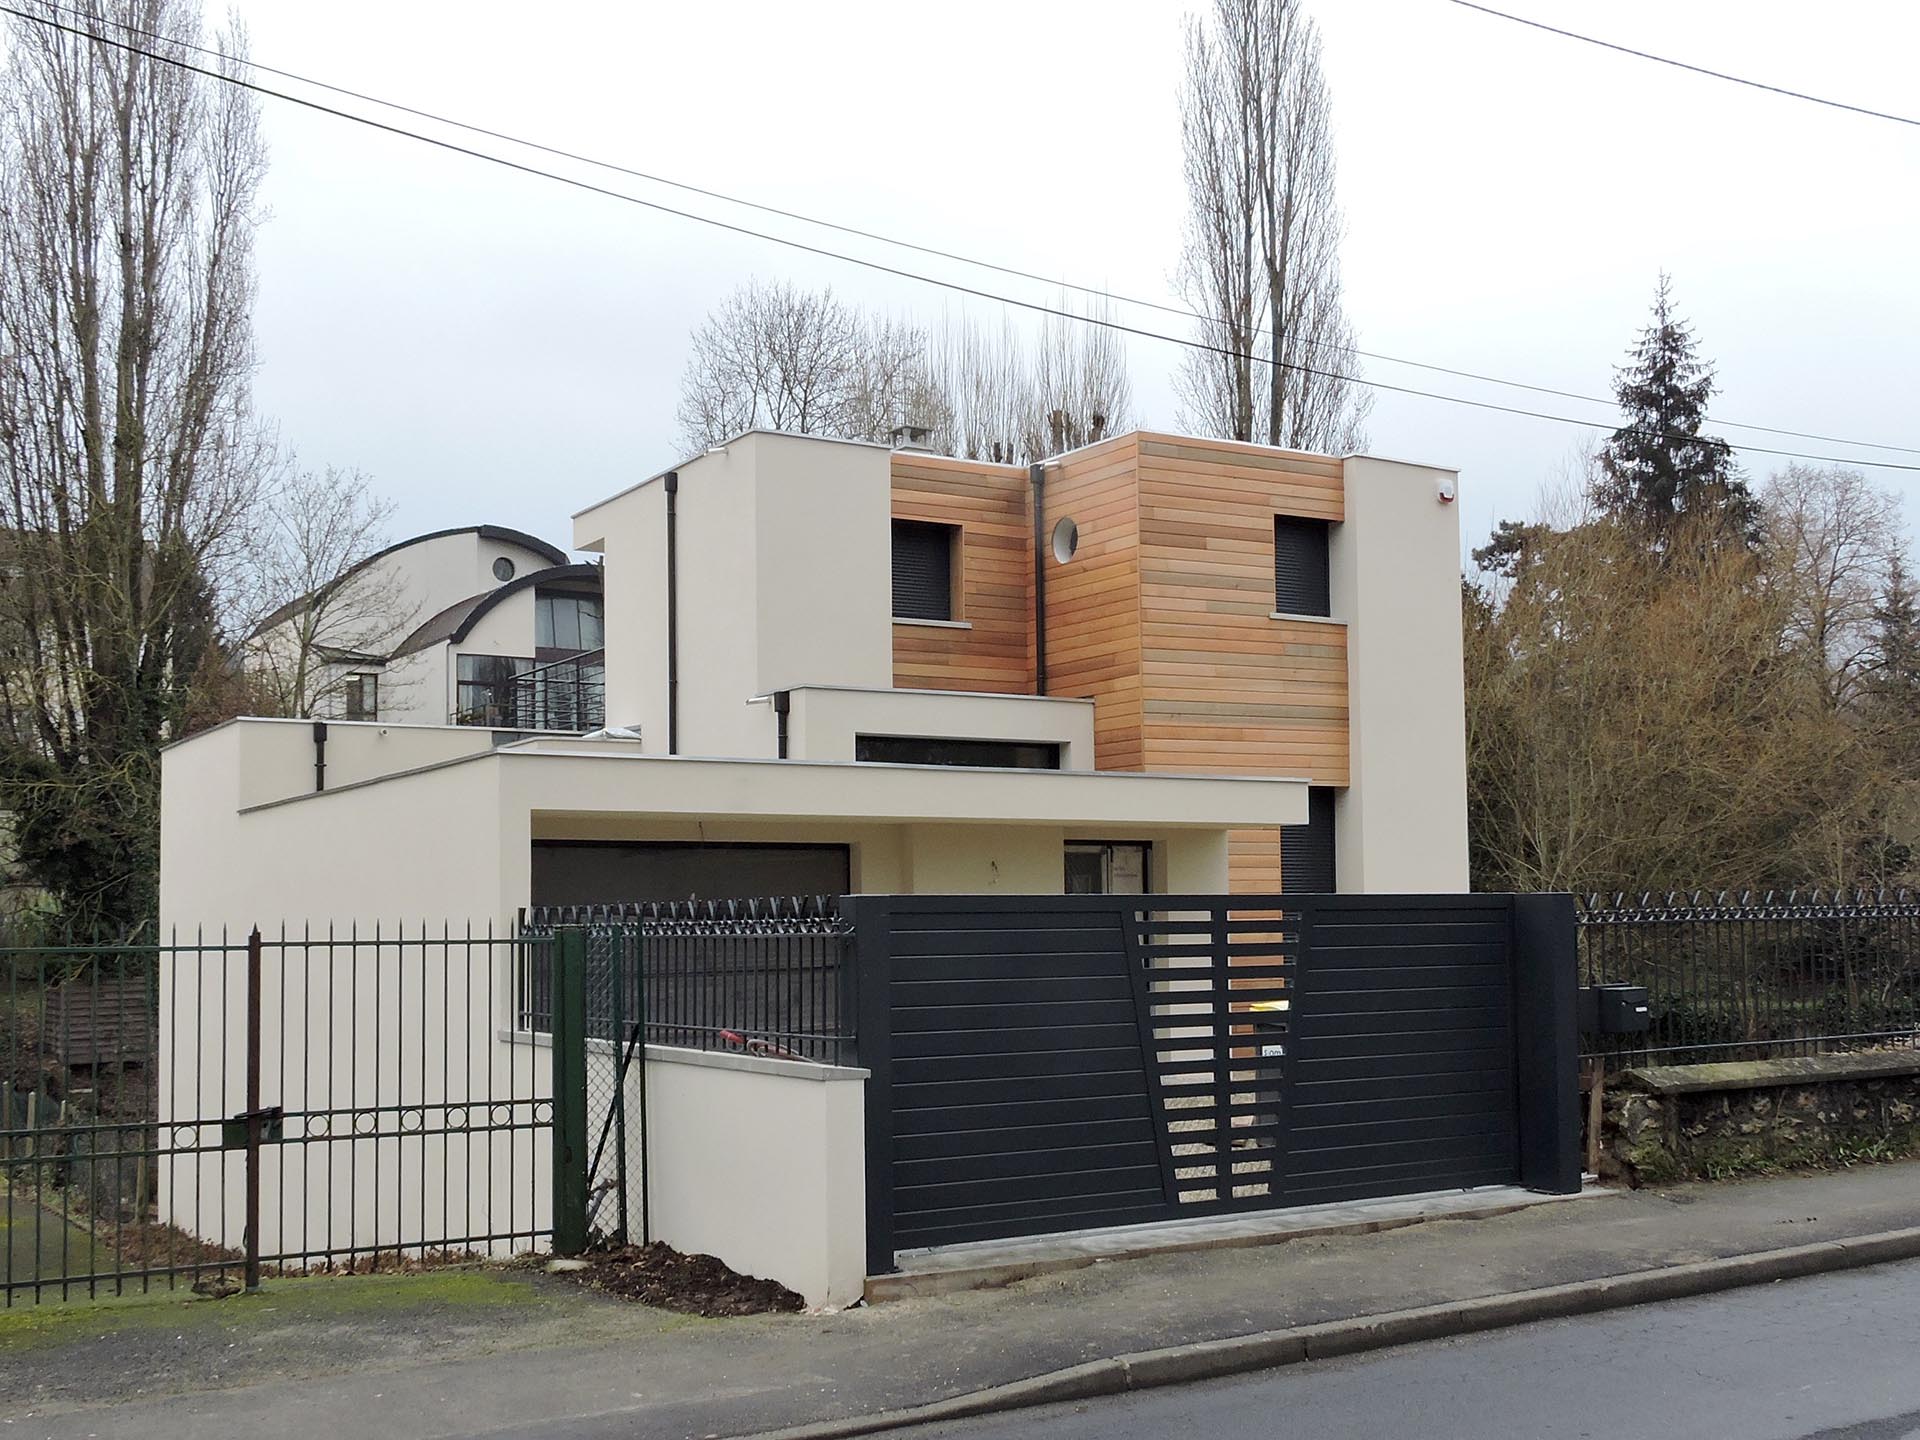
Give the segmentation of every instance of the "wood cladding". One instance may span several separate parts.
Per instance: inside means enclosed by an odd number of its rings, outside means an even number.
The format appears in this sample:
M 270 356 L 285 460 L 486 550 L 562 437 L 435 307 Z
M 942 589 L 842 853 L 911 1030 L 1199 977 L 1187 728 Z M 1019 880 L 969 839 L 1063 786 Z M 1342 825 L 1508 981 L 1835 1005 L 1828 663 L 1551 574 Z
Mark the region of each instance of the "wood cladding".
M 893 517 L 956 526 L 961 533 L 955 568 L 955 626 L 898 623 L 894 625 L 894 684 L 901 688 L 951 689 L 1027 695 L 1033 691 L 1031 530 L 1027 472 L 1022 467 L 965 462 L 911 452 L 896 452 L 892 458 Z
M 1043 532 L 1049 534 L 1059 519 L 1072 517 L 1078 529 L 1078 548 L 1066 565 L 1047 558 L 1048 694 L 1095 699 L 1095 764 L 1102 770 L 1148 769 L 1142 744 L 1145 698 L 1141 674 L 1142 618 L 1138 600 L 1140 530 L 1133 483 L 1138 463 L 1137 437 L 1129 434 L 1065 456 L 1046 474 Z
M 1274 619 L 1274 516 L 1291 514 L 1338 522 L 1344 518 L 1343 466 L 1338 459 L 1140 431 L 1071 453 L 1048 468 L 1043 532 L 1065 517 L 1077 522 L 1079 550 L 1064 566 L 1047 557 L 1048 693 L 1096 700 L 1096 764 L 1100 769 L 1289 776 L 1333 786 L 1349 782 L 1347 631 L 1336 620 Z M 1030 486 L 1025 469 L 896 452 L 893 458 L 894 516 L 963 526 L 958 615 L 972 630 L 895 625 L 895 682 L 898 686 L 1034 693 Z M 1278 830 L 1233 831 L 1228 850 L 1232 889 L 1241 893 L 1279 889 Z
M 1143 434 L 1138 437 L 1139 575 L 1144 768 L 1151 770 L 1296 776 L 1339 786 L 1349 778 L 1346 627 L 1334 621 L 1278 620 L 1273 617 L 1273 520 L 1277 513 L 1339 521 L 1345 515 L 1342 467 L 1338 460 L 1222 443 Z

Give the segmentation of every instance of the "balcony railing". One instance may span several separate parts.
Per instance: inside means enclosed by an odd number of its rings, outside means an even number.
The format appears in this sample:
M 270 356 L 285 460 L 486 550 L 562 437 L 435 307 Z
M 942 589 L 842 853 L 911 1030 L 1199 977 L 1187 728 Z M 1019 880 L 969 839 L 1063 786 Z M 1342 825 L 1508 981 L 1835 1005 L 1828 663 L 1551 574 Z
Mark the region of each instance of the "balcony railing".
M 604 650 L 595 650 L 533 667 L 508 679 L 486 684 L 460 683 L 460 705 L 451 718 L 455 724 L 527 731 L 584 732 L 602 728 L 605 723 L 605 687 Z

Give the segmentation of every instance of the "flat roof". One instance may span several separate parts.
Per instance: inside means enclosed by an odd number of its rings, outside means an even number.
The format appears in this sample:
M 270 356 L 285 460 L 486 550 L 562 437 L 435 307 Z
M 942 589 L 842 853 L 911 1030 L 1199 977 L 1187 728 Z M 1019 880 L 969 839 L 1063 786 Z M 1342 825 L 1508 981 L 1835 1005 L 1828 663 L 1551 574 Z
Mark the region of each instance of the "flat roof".
M 498 766 L 502 808 L 542 815 L 622 815 L 909 824 L 1120 825 L 1166 828 L 1228 829 L 1305 823 L 1308 782 L 1302 778 L 1225 776 L 674 756 L 641 753 L 632 742 L 535 738 L 351 783 L 243 807 L 240 814 L 288 805 L 341 803 L 376 789 L 467 766 Z

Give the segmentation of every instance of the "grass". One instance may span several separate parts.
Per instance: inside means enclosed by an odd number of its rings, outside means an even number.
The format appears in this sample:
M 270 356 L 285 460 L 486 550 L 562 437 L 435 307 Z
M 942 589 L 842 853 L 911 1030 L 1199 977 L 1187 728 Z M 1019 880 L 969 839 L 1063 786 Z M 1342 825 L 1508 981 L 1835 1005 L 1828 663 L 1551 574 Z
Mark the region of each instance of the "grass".
M 0 1313 L 0 1354 L 46 1345 L 102 1339 L 136 1330 L 172 1330 L 175 1334 L 286 1321 L 342 1322 L 421 1311 L 441 1315 L 559 1306 L 561 1299 L 537 1287 L 526 1272 L 494 1265 L 398 1274 L 333 1276 L 268 1281 L 259 1293 L 214 1301 L 195 1296 L 185 1284 L 171 1291 L 158 1285 L 148 1293 L 33 1304 L 30 1298 Z

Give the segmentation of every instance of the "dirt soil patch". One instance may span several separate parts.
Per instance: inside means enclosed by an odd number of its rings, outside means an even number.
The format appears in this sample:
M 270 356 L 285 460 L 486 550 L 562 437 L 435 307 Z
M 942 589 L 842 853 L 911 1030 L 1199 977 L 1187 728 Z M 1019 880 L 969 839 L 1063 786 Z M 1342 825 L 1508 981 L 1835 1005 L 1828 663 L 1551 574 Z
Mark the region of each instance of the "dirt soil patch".
M 596 1290 L 653 1307 L 710 1318 L 799 1311 L 805 1308 L 802 1297 L 777 1282 L 741 1275 L 712 1255 L 682 1253 L 657 1240 L 649 1244 L 585 1256 L 586 1268 L 565 1273 Z

